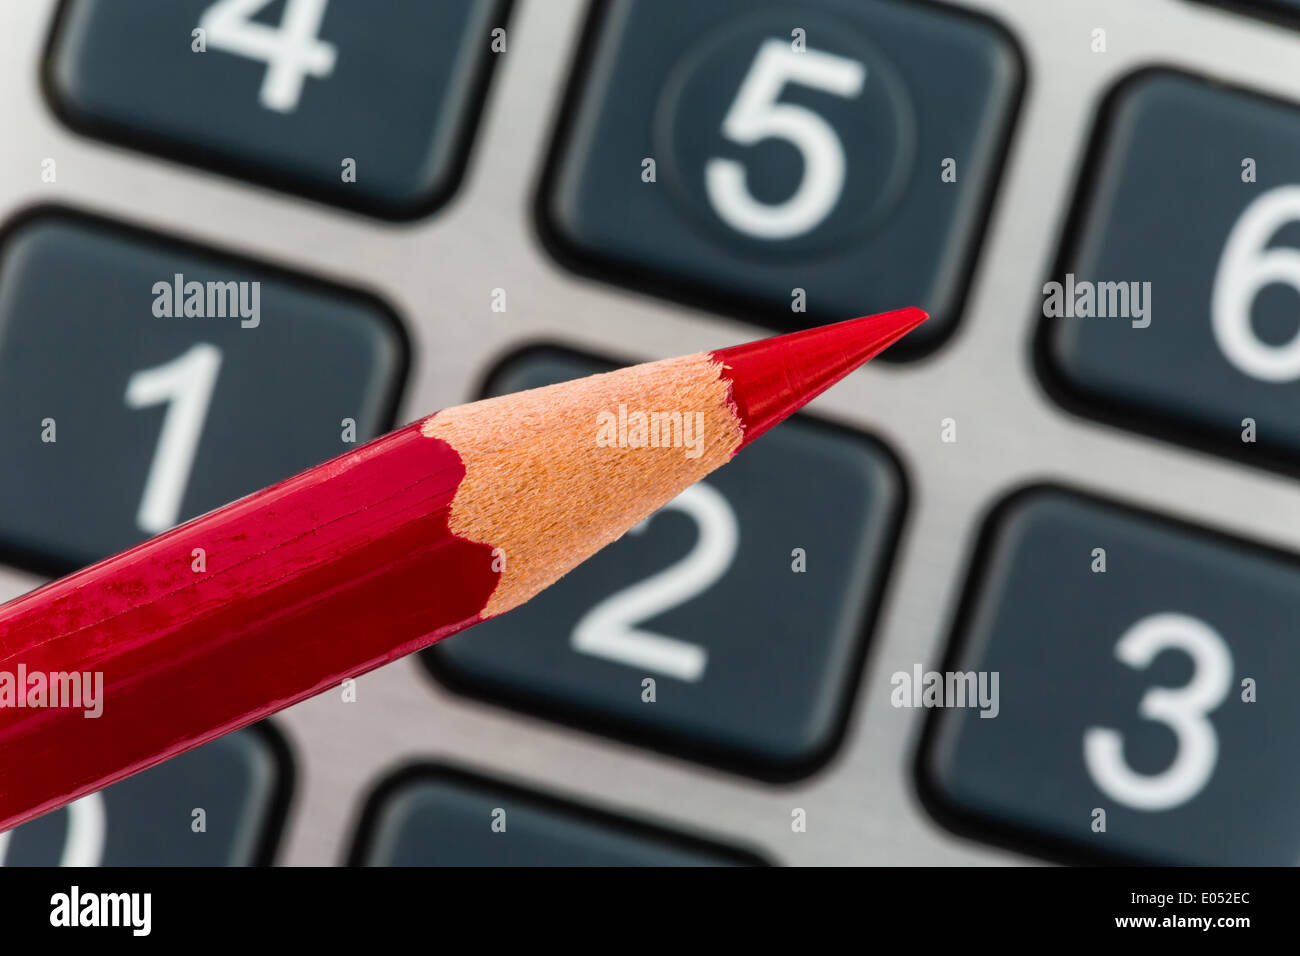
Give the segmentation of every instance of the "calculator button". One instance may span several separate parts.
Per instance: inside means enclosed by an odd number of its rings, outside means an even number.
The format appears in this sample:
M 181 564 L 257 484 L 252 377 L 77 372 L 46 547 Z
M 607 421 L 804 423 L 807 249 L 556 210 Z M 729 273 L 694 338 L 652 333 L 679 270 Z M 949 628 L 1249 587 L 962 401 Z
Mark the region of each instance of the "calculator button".
M 1296 18 L 1300 18 L 1300 0 L 1202 0 L 1202 2 L 1212 3 L 1242 13 L 1251 13 L 1292 23 L 1296 23 Z
M 19 223 L 0 246 L 0 439 L 8 465 L 0 470 L 0 546 L 20 562 L 55 573 L 84 565 L 352 448 L 344 419 L 354 420 L 357 443 L 386 430 L 405 363 L 405 343 L 389 311 L 370 298 L 156 237 L 61 213 L 45 213 Z
M 1242 461 L 1300 457 L 1300 342 L 1295 305 L 1300 283 L 1300 108 L 1187 75 L 1162 70 L 1138 74 L 1121 87 L 1103 124 L 1089 186 L 1079 200 L 1079 224 L 1051 281 L 1060 286 L 1060 312 L 1073 300 L 1075 316 L 1059 315 L 1050 290 L 1043 298 L 1042 340 L 1047 374 L 1066 402 L 1085 414 L 1217 449 Z
M 638 823 L 458 771 L 438 768 L 409 772 L 387 782 L 370 801 L 351 859 L 355 865 L 377 866 L 723 866 L 761 864 L 753 855 Z
M 777 329 L 801 328 L 909 304 L 925 308 L 933 318 L 889 352 L 896 357 L 932 348 L 954 325 L 1020 91 L 1019 55 L 1007 36 L 988 20 L 927 4 L 872 0 L 754 5 L 746 0 L 616 0 L 599 6 L 573 85 L 565 125 L 559 132 L 541 202 L 543 232 L 561 259 L 582 271 L 763 320 Z
M 809 771 L 829 755 L 843 726 L 892 550 L 904 495 L 901 473 L 888 451 L 870 439 L 801 417 L 786 423 L 519 609 L 422 652 L 436 675 L 452 687 L 761 777 L 793 777 Z M 606 366 L 556 350 L 537 350 L 511 362 L 491 383 L 494 394 L 527 389 L 606 370 Z
M 284 743 L 270 727 L 260 725 L 222 737 L 0 835 L 0 864 L 11 866 L 241 866 L 269 863 L 279 837 L 292 776 Z
M 384 3 L 341 0 L 68 0 L 59 22 L 48 65 L 49 85 L 57 110 L 75 129 L 376 215 L 401 219 L 420 215 L 442 202 L 455 189 L 494 59 L 492 31 L 502 23 L 507 4 L 496 0 Z
M 981 706 L 960 706 L 955 677 L 947 709 L 932 709 L 923 759 L 923 787 L 941 816 L 972 836 L 1027 845 L 1050 856 L 1183 865 L 1294 865 L 1300 858 L 1300 751 L 1294 731 L 1300 718 L 1300 698 L 1283 686 L 1300 667 L 1294 624 L 1300 617 L 1300 563 L 1290 556 L 1058 489 L 1034 489 L 1005 501 L 985 531 L 944 673 L 967 675 L 965 685 L 984 683 Z

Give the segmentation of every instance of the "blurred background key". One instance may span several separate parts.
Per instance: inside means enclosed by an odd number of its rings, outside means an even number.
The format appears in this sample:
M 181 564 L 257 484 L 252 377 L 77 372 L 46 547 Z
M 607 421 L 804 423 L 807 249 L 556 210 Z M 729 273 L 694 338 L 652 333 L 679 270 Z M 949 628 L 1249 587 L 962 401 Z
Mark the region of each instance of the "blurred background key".
M 1300 0 L 1201 0 L 1201 2 L 1211 3 L 1237 12 L 1258 14 L 1294 24 L 1300 24 Z
M 353 851 L 352 863 L 370 866 L 716 866 L 753 865 L 762 861 L 747 853 L 589 809 L 444 767 L 407 772 L 386 782 L 371 799 Z
M 0 866 L 244 866 L 270 863 L 279 837 L 291 786 L 292 771 L 286 746 L 271 725 L 261 724 L 232 733 L 0 835 Z

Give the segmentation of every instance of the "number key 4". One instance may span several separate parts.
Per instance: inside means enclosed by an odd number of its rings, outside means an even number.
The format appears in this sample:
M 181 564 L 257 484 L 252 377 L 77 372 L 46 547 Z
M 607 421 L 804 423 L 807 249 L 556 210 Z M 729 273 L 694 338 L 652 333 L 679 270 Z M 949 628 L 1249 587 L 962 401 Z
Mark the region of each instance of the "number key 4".
M 445 200 L 456 187 L 493 61 L 493 32 L 505 19 L 506 0 L 375 3 L 340 0 L 64 0 L 47 68 L 55 108 L 76 129 L 383 217 L 408 218 L 424 214 Z

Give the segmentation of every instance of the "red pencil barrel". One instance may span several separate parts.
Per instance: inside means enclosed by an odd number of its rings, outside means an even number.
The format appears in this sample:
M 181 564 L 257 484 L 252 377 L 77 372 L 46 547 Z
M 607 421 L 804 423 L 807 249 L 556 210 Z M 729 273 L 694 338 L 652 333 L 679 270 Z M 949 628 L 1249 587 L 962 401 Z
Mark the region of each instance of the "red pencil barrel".
M 465 471 L 455 450 L 412 425 L 0 607 L 0 674 L 24 671 L 30 686 L 34 674 L 102 674 L 102 714 L 91 718 L 84 707 L 49 706 L 57 701 L 30 696 L 0 707 L 0 830 L 8 828 L 475 623 L 495 584 L 490 546 L 459 539 L 448 530 L 448 511 Z

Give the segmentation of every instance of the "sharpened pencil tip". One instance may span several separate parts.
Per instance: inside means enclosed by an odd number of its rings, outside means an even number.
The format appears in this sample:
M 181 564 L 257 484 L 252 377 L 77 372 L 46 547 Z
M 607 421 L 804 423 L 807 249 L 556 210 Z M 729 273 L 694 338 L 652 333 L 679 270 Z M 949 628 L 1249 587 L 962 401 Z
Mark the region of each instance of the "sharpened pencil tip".
M 917 308 L 905 308 L 761 340 L 712 352 L 713 358 L 726 366 L 725 376 L 731 381 L 731 397 L 744 431 L 739 450 L 926 320 L 929 315 Z

